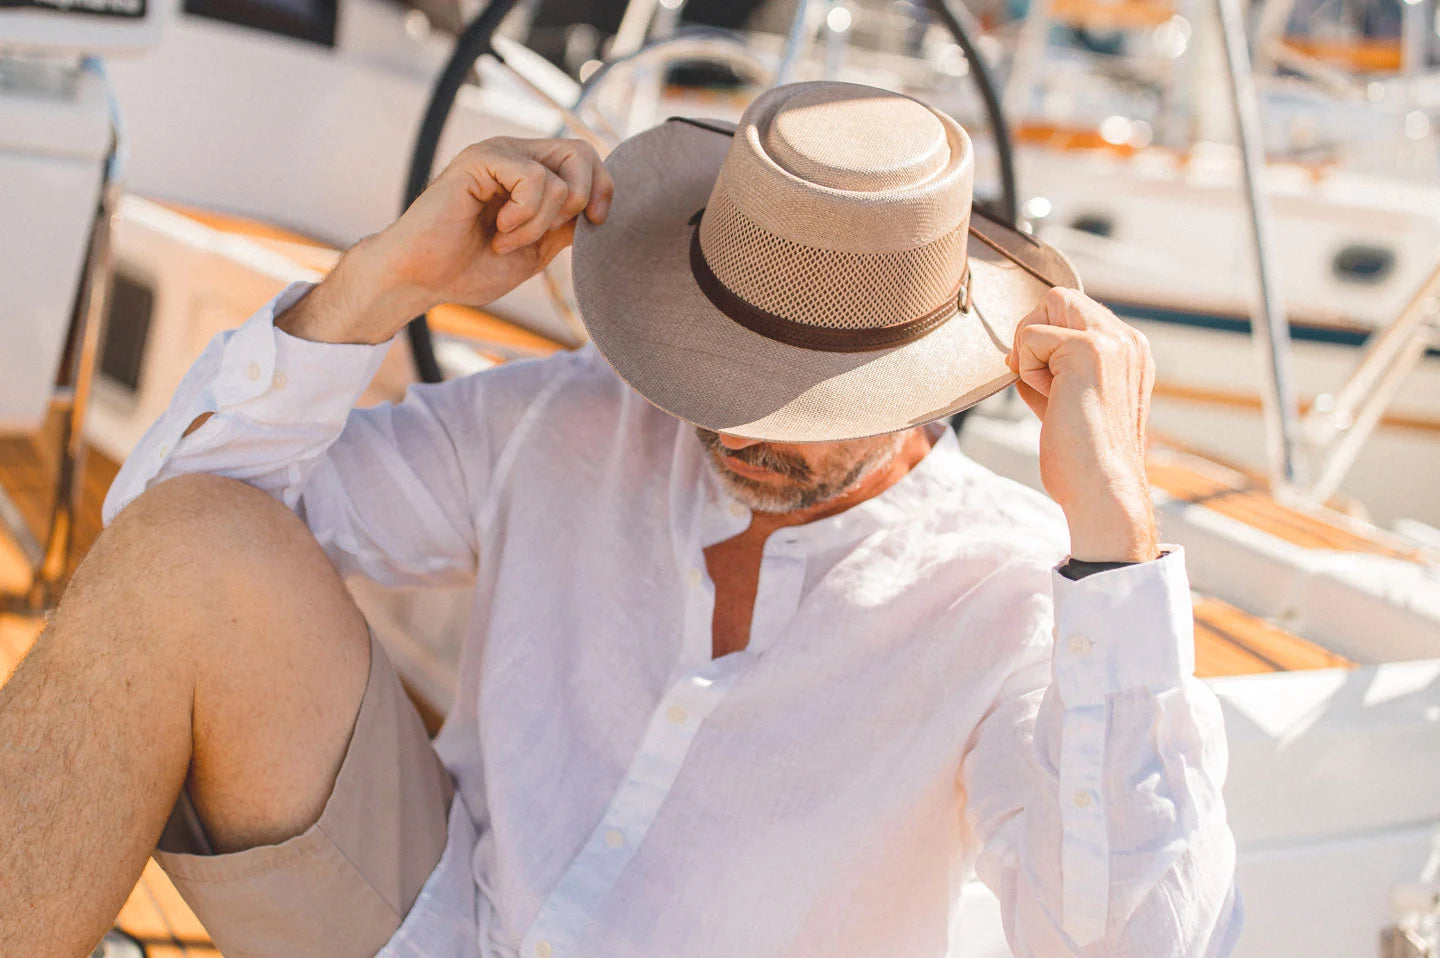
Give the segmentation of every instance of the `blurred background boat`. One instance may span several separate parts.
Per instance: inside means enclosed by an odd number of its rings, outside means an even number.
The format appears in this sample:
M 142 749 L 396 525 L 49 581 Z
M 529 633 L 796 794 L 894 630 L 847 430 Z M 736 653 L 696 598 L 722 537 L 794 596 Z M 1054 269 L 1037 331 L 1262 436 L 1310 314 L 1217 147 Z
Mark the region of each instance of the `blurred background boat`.
M 0 446 L 0 518 L 13 530 L 14 609 L 29 615 L 52 603 L 91 536 L 103 488 L 211 335 L 238 324 L 289 280 L 320 278 L 347 244 L 386 225 L 429 175 L 466 143 L 491 135 L 584 135 L 602 148 L 673 113 L 736 118 L 753 94 L 775 81 L 830 76 L 907 91 L 954 113 L 975 135 L 982 201 L 1068 252 L 1092 292 L 1148 333 L 1159 365 L 1149 466 L 1167 537 L 1188 547 L 1200 669 L 1223 700 L 1231 742 L 1230 802 L 1249 917 L 1241 955 L 1433 955 L 1440 910 L 1440 672 L 1440 344 L 1435 333 L 1440 210 L 1435 2 L 1360 5 L 1273 0 L 1247 12 L 1254 71 L 1226 54 L 1226 31 L 1243 12 L 1228 0 L 1037 0 L 1025 10 L 998 3 L 809 2 L 453 3 L 434 0 L 179 0 L 94 0 L 87 11 L 30 0 L 30 9 L 0 11 L 0 421 L 15 438 Z M 398 397 L 414 379 L 452 376 L 579 343 L 566 262 L 484 311 L 445 306 L 394 348 L 365 402 Z M 358 580 L 351 585 L 434 723 L 448 707 L 467 593 L 387 591 Z M 1035 423 L 1005 394 L 957 422 L 967 454 L 1006 475 L 1037 486 Z M 993 896 L 972 882 L 954 930 L 954 958 L 1006 954 Z M 170 939 L 182 947 L 183 908 L 166 897 Z M 35 626 L 11 624 L 9 658 L 19 657 Z M 1237 140 L 1237 113 L 1254 109 L 1250 141 Z M 164 880 L 151 871 L 141 889 L 159 901 Z

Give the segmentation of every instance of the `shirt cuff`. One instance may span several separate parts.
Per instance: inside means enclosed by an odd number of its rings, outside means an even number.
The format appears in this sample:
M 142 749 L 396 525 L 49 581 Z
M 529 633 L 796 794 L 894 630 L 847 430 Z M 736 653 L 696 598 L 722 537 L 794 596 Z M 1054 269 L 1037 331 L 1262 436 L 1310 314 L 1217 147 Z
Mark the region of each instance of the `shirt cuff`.
M 293 283 L 226 338 L 219 370 L 212 388 L 218 409 L 237 408 L 250 420 L 269 422 L 342 422 L 378 370 L 391 341 L 374 345 L 320 342 L 297 338 L 274 326 L 275 317 L 293 305 L 310 290 L 312 283 Z
M 1055 615 L 1054 679 L 1066 708 L 1102 705 L 1110 695 L 1132 689 L 1158 691 L 1180 687 L 1194 671 L 1193 609 L 1182 548 L 1167 545 L 1167 552 L 1158 559 L 1091 574 L 1079 580 L 1067 579 L 1057 568 L 1052 575 Z

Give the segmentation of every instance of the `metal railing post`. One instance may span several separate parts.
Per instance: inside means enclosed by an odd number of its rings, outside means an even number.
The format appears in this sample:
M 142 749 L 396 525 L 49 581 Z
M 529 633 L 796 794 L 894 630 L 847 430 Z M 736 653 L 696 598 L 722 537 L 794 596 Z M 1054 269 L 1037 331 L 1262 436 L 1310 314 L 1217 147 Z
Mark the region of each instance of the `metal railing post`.
M 1262 387 L 1260 391 L 1267 434 L 1268 458 L 1275 493 L 1284 495 L 1300 478 L 1296 444 L 1298 412 L 1290 371 L 1290 334 L 1271 265 L 1272 240 L 1270 211 L 1263 181 L 1264 159 L 1258 109 L 1244 30 L 1244 15 L 1238 0 L 1215 0 L 1227 64 L 1237 133 L 1241 154 L 1255 255 L 1257 293 L 1261 315 L 1251 325 L 1261 367 Z
M 119 197 L 122 136 L 117 109 L 99 58 L 87 58 L 81 68 L 97 73 L 104 83 L 111 110 L 111 143 L 104 167 L 90 241 L 71 326 L 67 363 L 50 405 L 51 412 L 60 412 L 59 451 L 53 506 L 45 537 L 32 566 L 31 581 L 23 595 L 9 597 L 0 607 L 37 615 L 56 603 L 68 577 L 74 542 L 75 523 L 83 500 L 86 444 L 83 429 L 111 280 L 111 220 Z

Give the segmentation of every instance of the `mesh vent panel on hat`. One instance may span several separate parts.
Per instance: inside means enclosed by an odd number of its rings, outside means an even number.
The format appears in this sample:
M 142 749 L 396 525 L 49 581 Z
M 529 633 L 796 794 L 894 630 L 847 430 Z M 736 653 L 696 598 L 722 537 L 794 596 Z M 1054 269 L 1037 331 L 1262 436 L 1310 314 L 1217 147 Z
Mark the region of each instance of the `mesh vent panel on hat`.
M 792 242 L 758 226 L 741 212 L 724 191 L 715 191 L 701 225 L 700 244 L 711 270 L 728 288 L 750 304 L 791 321 L 831 329 L 867 329 L 895 325 L 926 314 L 955 293 L 964 270 L 968 220 L 935 241 L 908 250 L 874 253 L 841 252 Z

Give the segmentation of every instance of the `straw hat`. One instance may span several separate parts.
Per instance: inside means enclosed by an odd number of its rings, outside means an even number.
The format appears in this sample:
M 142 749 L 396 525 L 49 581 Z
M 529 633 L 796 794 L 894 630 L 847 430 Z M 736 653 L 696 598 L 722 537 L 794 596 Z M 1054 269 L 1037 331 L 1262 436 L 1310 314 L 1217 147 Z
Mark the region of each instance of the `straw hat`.
M 575 294 L 587 332 L 620 377 L 661 410 L 710 430 L 776 442 L 832 441 L 892 432 L 948 416 L 1000 390 L 1015 380 L 1005 363 L 1016 325 L 1053 285 L 1080 287 L 1073 268 L 1058 252 L 972 212 L 974 157 L 969 135 L 953 119 L 909 97 L 852 83 L 814 82 L 777 86 L 754 100 L 735 127 L 718 121 L 673 119 L 621 143 L 606 161 L 616 186 L 607 222 L 597 227 L 581 219 L 572 251 Z

